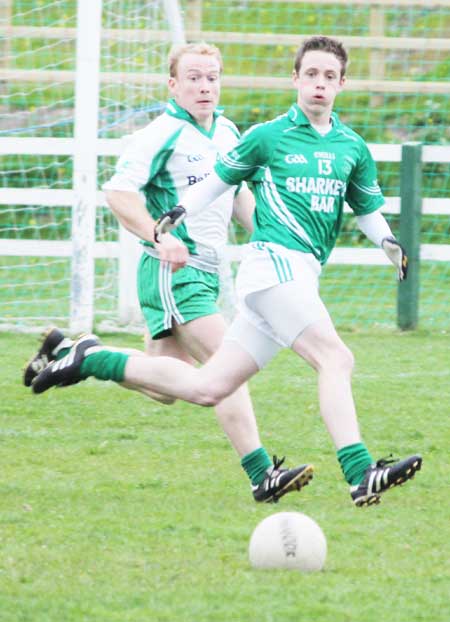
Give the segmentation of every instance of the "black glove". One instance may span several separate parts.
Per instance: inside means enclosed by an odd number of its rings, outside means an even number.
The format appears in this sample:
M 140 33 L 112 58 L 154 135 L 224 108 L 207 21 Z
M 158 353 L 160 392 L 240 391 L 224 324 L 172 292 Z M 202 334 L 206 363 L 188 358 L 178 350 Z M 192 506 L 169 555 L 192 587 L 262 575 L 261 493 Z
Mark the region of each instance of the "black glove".
M 186 209 L 179 204 L 170 210 L 162 214 L 156 222 L 154 229 L 154 238 L 155 242 L 159 242 L 159 237 L 164 233 L 170 232 L 177 227 L 182 223 L 186 216 Z
M 407 278 L 408 264 L 408 258 L 405 250 L 395 238 L 391 237 L 387 237 L 382 240 L 381 246 L 389 259 L 398 271 L 398 277 L 399 281 L 405 280 Z

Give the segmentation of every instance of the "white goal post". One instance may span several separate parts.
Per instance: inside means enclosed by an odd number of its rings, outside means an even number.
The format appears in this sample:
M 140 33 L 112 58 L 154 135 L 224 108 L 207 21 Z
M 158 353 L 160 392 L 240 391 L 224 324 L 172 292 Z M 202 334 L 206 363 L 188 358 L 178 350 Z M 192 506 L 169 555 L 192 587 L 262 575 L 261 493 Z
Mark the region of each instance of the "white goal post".
M 76 70 L 75 89 L 73 172 L 72 245 L 72 256 L 70 311 L 70 328 L 73 333 L 92 330 L 94 287 L 94 256 L 97 180 L 97 165 L 96 142 L 98 134 L 100 55 L 102 0 L 80 0 L 77 5 Z
M 135 270 L 139 248 L 134 237 L 121 227 L 118 245 L 96 244 L 95 239 L 96 207 L 104 204 L 103 196 L 97 194 L 98 133 L 100 66 L 100 46 L 102 31 L 102 0 L 78 0 L 77 5 L 74 134 L 73 140 L 63 140 L 62 146 L 65 154 L 73 156 L 73 191 L 32 190 L 1 189 L 0 203 L 13 204 L 17 202 L 22 205 L 27 202 L 27 194 L 35 204 L 38 199 L 42 204 L 72 207 L 72 234 L 70 243 L 17 241 L 12 246 L 9 240 L 1 240 L 0 254 L 31 255 L 69 255 L 71 259 L 70 332 L 75 333 L 92 330 L 94 314 L 94 258 L 109 256 L 119 257 L 119 321 L 124 323 L 139 317 L 137 299 L 132 274 Z M 8 139 L 0 153 L 13 154 L 58 154 L 57 139 Z M 163 4 L 173 43 L 182 43 L 185 39 L 180 7 L 177 0 L 164 0 Z M 108 154 L 119 155 L 118 141 L 112 140 L 115 150 L 106 149 Z M 20 148 L 21 140 L 25 141 Z
M 76 61 L 74 130 L 73 152 L 74 164 L 73 176 L 72 241 L 71 251 L 72 263 L 72 275 L 70 317 L 70 333 L 92 331 L 94 318 L 95 230 L 97 199 L 98 126 L 100 69 L 100 45 L 102 33 L 102 0 L 78 0 L 77 8 Z M 137 298 L 134 285 L 138 251 L 135 237 L 120 226 L 118 250 L 119 266 L 119 322 L 126 323 L 139 317 Z M 162 0 L 173 44 L 185 42 L 183 22 L 179 5 L 177 0 Z M 103 197 L 100 204 L 104 204 Z

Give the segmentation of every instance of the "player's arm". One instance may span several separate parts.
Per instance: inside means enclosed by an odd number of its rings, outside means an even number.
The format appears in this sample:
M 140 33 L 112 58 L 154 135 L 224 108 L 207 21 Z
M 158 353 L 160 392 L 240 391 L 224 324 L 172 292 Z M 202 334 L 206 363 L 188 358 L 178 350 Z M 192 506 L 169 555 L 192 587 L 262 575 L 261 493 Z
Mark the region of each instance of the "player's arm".
M 376 166 L 372 156 L 366 144 L 361 139 L 360 146 L 360 153 L 357 165 L 348 183 L 346 197 L 347 201 L 356 214 L 358 226 L 363 233 L 376 245 L 382 248 L 390 261 L 396 267 L 399 280 L 406 280 L 408 259 L 405 250 L 395 238 L 386 220 L 379 209 L 385 202 L 377 180 Z
M 253 194 L 245 183 L 245 186 L 235 197 L 233 205 L 233 216 L 250 234 L 253 230 L 253 215 L 255 207 L 255 200 Z
M 265 164 L 270 154 L 270 136 L 261 136 L 261 129 L 264 134 L 264 123 L 250 129 L 244 134 L 235 148 L 220 159 L 216 164 L 213 172 L 204 180 L 190 187 L 182 199 L 182 204 L 163 214 L 157 222 L 155 229 L 155 236 L 173 229 L 183 222 L 184 218 L 194 214 L 205 208 L 214 201 L 232 186 L 238 185 L 244 180 L 250 179 L 258 167 Z
M 105 196 L 109 207 L 122 226 L 142 240 L 153 242 L 154 219 L 150 215 L 146 208 L 142 196 L 137 192 L 118 190 L 105 190 Z
M 139 190 L 149 181 L 148 177 L 152 162 L 156 159 L 165 137 L 161 134 L 156 137 L 151 133 L 152 140 L 149 140 L 149 130 L 146 128 L 137 132 L 128 138 L 126 146 L 116 165 L 115 172 L 112 178 L 103 185 L 108 205 L 118 220 L 124 227 L 143 241 L 155 243 L 155 247 L 159 252 L 159 259 L 172 262 L 172 269 L 175 270 L 185 265 L 188 257 L 188 250 L 181 241 L 171 236 L 167 236 L 156 245 L 154 238 L 154 231 L 155 221 L 146 207 L 144 197 Z
M 225 183 L 214 170 L 206 179 L 191 186 L 183 196 L 182 203 L 176 206 L 162 215 L 156 223 L 154 231 L 155 240 L 159 241 L 161 235 L 171 231 L 180 225 L 187 216 L 191 216 L 199 212 L 219 197 L 233 185 Z
M 155 220 L 151 216 L 147 210 L 142 196 L 137 192 L 118 190 L 105 190 L 105 194 L 108 205 L 121 225 L 136 236 L 145 241 L 154 242 L 159 254 L 159 258 L 163 261 L 167 261 L 171 262 L 173 272 L 186 264 L 189 254 L 187 249 L 182 241 L 168 233 L 161 236 L 157 243 L 154 239 Z
M 407 276 L 408 260 L 405 250 L 395 238 L 386 220 L 379 210 L 377 210 L 368 214 L 362 215 L 356 217 L 359 229 L 376 245 L 382 248 L 391 262 L 396 268 L 398 272 L 398 277 L 400 281 L 404 280 Z

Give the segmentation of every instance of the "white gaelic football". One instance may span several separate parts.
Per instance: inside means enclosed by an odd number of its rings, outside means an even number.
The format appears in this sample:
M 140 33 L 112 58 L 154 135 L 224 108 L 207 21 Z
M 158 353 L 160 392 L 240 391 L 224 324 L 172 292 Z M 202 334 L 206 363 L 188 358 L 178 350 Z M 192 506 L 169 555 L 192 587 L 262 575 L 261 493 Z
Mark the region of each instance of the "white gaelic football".
M 279 512 L 271 515 L 260 522 L 255 528 L 251 537 L 249 548 L 249 556 L 251 565 L 256 568 L 276 568 L 291 569 L 306 572 L 319 571 L 324 567 L 327 551 L 327 543 L 324 533 L 314 520 L 302 513 L 296 512 Z

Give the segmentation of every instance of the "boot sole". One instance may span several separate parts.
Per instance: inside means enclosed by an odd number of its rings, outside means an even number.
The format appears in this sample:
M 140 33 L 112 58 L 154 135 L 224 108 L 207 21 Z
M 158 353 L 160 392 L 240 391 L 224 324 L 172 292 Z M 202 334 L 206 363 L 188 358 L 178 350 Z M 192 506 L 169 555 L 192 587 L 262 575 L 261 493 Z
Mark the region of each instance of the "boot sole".
M 279 491 L 271 498 L 266 501 L 275 503 L 283 496 L 288 493 L 295 490 L 299 491 L 305 486 L 309 484 L 313 477 L 314 469 L 313 465 L 307 465 L 300 473 L 283 488 Z

